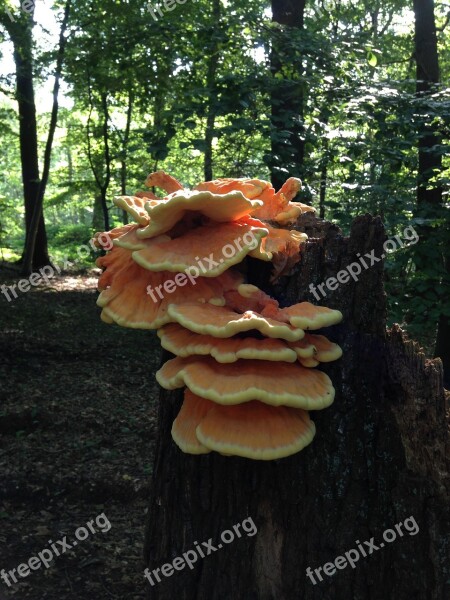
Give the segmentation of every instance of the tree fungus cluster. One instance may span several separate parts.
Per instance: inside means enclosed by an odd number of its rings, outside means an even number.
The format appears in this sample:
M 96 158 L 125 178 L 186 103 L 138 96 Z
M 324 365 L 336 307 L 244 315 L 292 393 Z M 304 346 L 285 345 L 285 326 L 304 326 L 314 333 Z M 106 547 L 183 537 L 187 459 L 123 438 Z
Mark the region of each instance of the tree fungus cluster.
M 299 258 L 300 246 L 307 235 L 283 227 L 293 223 L 302 212 L 315 210 L 293 200 L 300 189 L 300 180 L 290 177 L 277 193 L 268 182 L 255 179 L 220 179 L 202 183 L 189 190 L 163 171 L 150 174 L 145 185 L 163 189 L 166 195 L 161 198 L 148 191 L 115 199 L 115 204 L 127 212 L 136 222 L 107 232 L 114 244 L 111 251 L 96 261 L 104 270 L 98 281 L 101 316 L 105 322 L 133 328 L 156 329 L 163 348 L 175 355 L 156 372 L 157 382 L 166 389 L 184 388 L 184 402 L 172 428 L 172 437 L 182 451 L 191 454 L 218 453 L 270 461 L 296 453 L 312 441 L 316 430 L 307 411 L 327 408 L 334 400 L 334 389 L 328 375 L 313 367 L 340 358 L 342 349 L 322 335 L 310 332 L 341 322 L 342 315 L 339 311 L 302 302 L 285 308 L 261 290 L 245 281 L 246 256 L 273 263 L 272 279 L 288 271 Z M 200 272 L 199 263 L 212 266 Z

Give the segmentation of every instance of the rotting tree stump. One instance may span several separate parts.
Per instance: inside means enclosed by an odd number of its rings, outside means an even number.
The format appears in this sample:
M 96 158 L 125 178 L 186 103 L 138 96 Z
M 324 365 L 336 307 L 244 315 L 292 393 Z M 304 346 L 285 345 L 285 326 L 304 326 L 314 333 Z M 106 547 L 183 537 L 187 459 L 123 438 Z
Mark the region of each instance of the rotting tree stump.
M 321 283 L 367 252 L 381 257 L 385 233 L 380 219 L 365 215 L 354 220 L 350 237 L 343 237 L 338 227 L 309 215 L 302 215 L 297 227 L 310 236 L 294 273 L 271 289 L 266 265 L 251 261 L 249 279 L 276 297 L 283 306 L 306 300 L 341 310 L 345 320 L 325 333 L 340 345 L 345 353 L 339 361 L 319 366 L 331 377 L 337 393 L 333 406 L 311 414 L 318 431 L 312 444 L 296 455 L 281 460 L 265 462 L 211 454 L 199 456 L 184 455 L 171 440 L 170 429 L 181 405 L 182 393 L 162 391 L 159 406 L 158 435 L 145 540 L 145 562 L 151 572 L 210 538 L 216 547 L 221 533 L 251 516 L 258 530 L 256 536 L 239 538 L 194 564 L 194 569 L 180 569 L 153 586 L 148 583 L 149 600 L 389 600 L 442 600 L 450 598 L 449 573 L 450 544 L 448 399 L 443 384 L 441 360 L 426 360 L 416 343 L 407 340 L 398 326 L 386 332 L 386 302 L 381 261 L 362 273 L 357 283 L 351 279 L 319 302 L 310 292 L 309 283 Z M 372 537 L 378 547 L 384 531 L 412 516 L 420 529 L 416 535 L 405 534 L 357 562 L 354 569 L 349 565 L 329 576 L 320 571 L 323 581 L 312 582 L 305 572 L 309 566 L 313 571 Z

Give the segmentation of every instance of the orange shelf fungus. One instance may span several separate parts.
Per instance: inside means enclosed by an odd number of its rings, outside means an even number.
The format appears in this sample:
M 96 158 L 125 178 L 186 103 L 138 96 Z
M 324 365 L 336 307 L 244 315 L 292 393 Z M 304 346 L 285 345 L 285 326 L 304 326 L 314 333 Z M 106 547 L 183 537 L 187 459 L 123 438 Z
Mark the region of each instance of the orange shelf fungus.
M 277 192 L 268 181 L 256 179 L 219 179 L 198 184 L 191 191 L 162 170 L 147 176 L 145 186 L 160 188 L 167 195 L 160 197 L 149 191 L 116 198 L 114 204 L 128 213 L 135 223 L 95 235 L 93 243 L 104 248 L 103 240 L 108 239 L 108 252 L 95 263 L 103 269 L 98 284 L 102 321 L 126 327 L 157 330 L 163 348 L 175 355 L 156 372 L 156 380 L 166 389 L 184 388 L 184 401 L 172 427 L 172 438 L 181 451 L 195 455 L 217 452 L 226 456 L 238 456 L 256 460 L 273 460 L 293 455 L 311 443 L 316 433 L 307 411 L 325 409 L 334 401 L 334 389 L 328 376 L 314 367 L 341 358 L 342 349 L 319 333 L 308 333 L 340 322 L 343 316 L 339 311 L 302 302 L 285 308 L 257 287 L 246 282 L 240 265 L 247 262 L 246 256 L 272 263 L 272 281 L 289 272 L 300 258 L 301 244 L 307 240 L 306 234 L 282 226 L 293 225 L 300 214 L 315 209 L 294 200 L 302 186 L 300 180 L 290 177 Z
M 196 432 L 197 427 L 215 404 L 208 400 L 193 394 L 186 389 L 184 395 L 184 400 L 181 409 L 173 423 L 171 433 L 173 439 L 177 445 L 183 452 L 191 454 L 205 454 L 211 452 L 209 448 L 200 443 L 197 437 Z
M 158 187 L 162 189 L 169 194 L 179 190 L 182 190 L 183 188 L 182 184 L 173 177 L 163 171 L 159 171 L 152 173 L 146 178 L 145 183 L 146 187 Z
M 259 201 L 247 199 L 241 192 L 237 191 L 230 192 L 225 195 L 213 194 L 209 192 L 201 192 L 182 190 L 173 193 L 161 200 L 149 200 L 144 204 L 149 217 L 149 224 L 138 231 L 138 237 L 149 238 L 167 232 L 189 212 L 195 212 L 216 222 L 232 222 L 253 212 L 263 204 Z
M 259 246 L 261 239 L 267 235 L 268 230 L 237 222 L 202 225 L 178 237 L 173 239 L 168 236 L 161 236 L 147 240 L 142 240 L 145 244 L 143 248 L 133 252 L 133 259 L 144 268 L 156 272 L 164 270 L 174 272 L 182 272 L 197 266 L 204 256 L 205 269 L 204 277 L 216 277 L 232 266 L 241 262 L 253 247 Z M 230 250 L 224 255 L 224 247 L 230 245 Z M 130 237 L 131 233 L 127 232 L 123 238 Z M 249 243 L 245 243 L 247 239 Z
M 231 364 L 220 364 L 211 357 L 191 356 L 186 358 L 177 357 L 169 360 L 156 372 L 156 379 L 163 388 L 171 390 L 186 386 L 194 393 L 219 404 L 239 404 L 256 400 L 275 406 L 285 405 L 308 410 L 317 410 L 330 406 L 334 398 L 334 389 L 328 376 L 321 371 L 306 368 L 296 363 L 277 363 L 275 371 L 272 364 L 256 360 L 240 360 Z
M 231 363 L 241 359 L 248 359 L 291 362 L 297 361 L 298 355 L 295 349 L 289 347 L 288 342 L 278 339 L 247 337 L 238 337 L 220 338 L 209 335 L 196 334 L 176 323 L 170 323 L 157 331 L 162 347 L 177 356 L 186 357 L 194 355 L 211 356 L 219 363 Z M 311 344 L 311 357 L 314 349 Z
M 114 199 L 114 204 L 129 214 L 138 224 L 142 226 L 146 226 L 149 222 L 149 216 L 146 210 L 145 211 L 145 206 L 148 200 L 147 198 L 142 198 L 135 196 L 122 196 Z
M 186 388 L 182 407 L 172 426 L 172 438 L 183 452 L 191 454 L 206 454 L 213 450 L 227 456 L 233 455 L 258 460 L 272 460 L 285 457 L 300 451 L 314 439 L 315 427 L 306 410 L 282 406 L 274 407 L 255 401 L 233 406 L 222 406 L 194 394 Z
M 257 401 L 253 401 L 248 403 L 235 406 L 225 406 L 215 405 L 200 422 L 196 429 L 196 436 L 201 444 L 207 448 L 228 456 L 233 455 L 258 460 L 272 460 L 288 456 L 300 451 L 313 440 L 315 433 L 314 423 L 310 420 L 308 412 L 304 410 L 284 406 L 276 407 L 266 405 Z
M 223 306 L 218 306 L 211 304 L 201 305 L 197 302 L 184 302 L 180 304 L 170 304 L 168 308 L 170 320 L 178 323 L 184 327 L 196 333 L 210 335 L 219 338 L 228 338 L 240 333 L 256 330 L 265 336 L 271 338 L 279 338 L 291 341 L 301 340 L 306 335 L 303 330 L 260 314 L 251 310 L 240 313 Z

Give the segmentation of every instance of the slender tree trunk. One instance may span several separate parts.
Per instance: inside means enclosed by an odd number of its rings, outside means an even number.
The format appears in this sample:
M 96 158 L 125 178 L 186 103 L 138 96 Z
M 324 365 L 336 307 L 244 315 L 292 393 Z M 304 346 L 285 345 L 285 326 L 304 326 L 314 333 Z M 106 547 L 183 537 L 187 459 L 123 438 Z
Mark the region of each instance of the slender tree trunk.
M 92 219 L 92 228 L 96 231 L 102 231 L 104 228 L 104 218 L 103 214 L 101 194 L 97 193 L 94 198 L 94 203 Z
M 272 0 L 272 21 L 280 26 L 274 33 L 272 40 L 271 61 L 271 72 L 273 79 L 273 85 L 271 95 L 271 156 L 269 166 L 271 170 L 271 177 L 272 183 L 276 189 L 280 188 L 286 179 L 287 175 L 300 177 L 302 173 L 305 147 L 304 134 L 304 96 L 302 84 L 302 58 L 297 51 L 293 53 L 289 38 L 293 30 L 302 30 L 304 25 L 304 13 L 306 0 Z M 285 136 L 286 131 L 290 133 L 287 140 Z
M 292 457 L 266 462 L 210 454 L 199 456 L 184 455 L 171 440 L 170 429 L 181 404 L 181 393 L 162 391 L 159 407 L 157 443 L 145 539 L 145 563 L 152 572 L 209 539 L 217 551 L 166 577 L 159 571 L 160 582 L 148 583 L 148 600 L 368 600 L 442 600 L 449 597 L 447 533 L 450 527 L 448 461 L 449 454 L 448 405 L 442 385 L 442 366 L 439 360 L 425 361 L 416 344 L 406 341 L 398 326 L 386 333 L 386 312 L 382 262 L 362 271 L 359 280 L 342 284 L 319 303 L 343 311 L 344 322 L 326 333 L 344 349 L 343 358 L 325 368 L 337 390 L 334 404 L 327 409 L 312 414 L 318 433 L 310 446 Z M 267 285 L 270 265 L 252 262 L 250 270 L 253 282 L 289 304 L 305 300 L 318 302 L 309 288 L 334 275 L 366 253 L 382 254 L 385 235 L 380 219 L 366 216 L 355 219 L 349 238 L 344 238 L 337 227 L 307 214 L 301 217 L 298 228 L 310 235 L 294 274 L 272 289 Z M 234 536 L 234 541 L 219 548 L 220 533 L 250 517 L 258 528 L 255 536 Z M 359 551 L 359 561 L 327 576 L 322 567 L 354 548 L 360 543 L 367 550 L 366 557 Z M 400 535 L 394 526 L 412 516 L 420 530 L 413 536 L 405 531 Z M 395 531 L 395 541 L 384 543 L 382 533 L 388 529 Z M 370 553 L 364 542 L 373 539 L 378 549 Z M 307 575 L 308 566 L 312 569 L 313 581 Z
M 431 93 L 435 85 L 439 83 L 439 67 L 437 41 L 434 13 L 434 0 L 413 0 L 415 19 L 415 41 L 416 75 L 417 82 L 416 87 L 417 94 L 422 97 Z M 419 179 L 418 192 L 418 202 L 438 205 L 442 204 L 442 189 L 438 186 L 430 184 L 430 180 L 434 175 L 436 171 L 440 171 L 442 167 L 441 155 L 438 150 L 432 150 L 440 145 L 441 139 L 435 127 L 431 125 L 421 127 L 418 145 L 419 149 L 419 162 L 418 173 Z
M 319 204 L 319 215 L 322 220 L 325 216 L 325 204 L 327 187 L 328 161 L 324 157 L 320 174 L 320 181 Z
M 50 170 L 52 145 L 57 122 L 58 112 L 58 99 L 66 42 L 65 33 L 67 28 L 71 6 L 71 0 L 67 0 L 63 19 L 60 32 L 59 43 L 53 92 L 53 102 L 46 146 L 44 154 L 44 160 L 42 177 L 39 184 L 29 228 L 27 231 L 27 235 L 23 259 L 22 270 L 24 274 L 30 274 L 35 265 L 34 256 L 36 251 L 36 247 L 38 235 L 39 224 L 43 216 L 43 203 Z
M 16 97 L 18 105 L 21 165 L 25 211 L 26 247 L 28 243 L 35 205 L 37 200 L 40 180 L 39 170 L 36 112 L 33 81 L 33 55 L 32 48 L 33 10 L 30 14 L 23 13 L 15 23 L 5 16 L 2 22 L 9 34 L 14 47 L 14 58 L 16 70 Z M 40 216 L 37 225 L 35 249 L 33 264 L 33 268 L 39 268 L 49 263 L 46 230 L 43 216 Z M 23 263 L 23 256 L 20 262 Z
M 433 92 L 440 79 L 438 49 L 434 10 L 434 0 L 413 0 L 413 5 L 415 16 L 415 42 L 416 74 L 417 82 L 416 89 L 418 97 L 424 98 Z M 431 179 L 442 170 L 442 161 L 440 150 L 442 142 L 440 134 L 435 125 L 430 124 L 421 126 L 419 131 L 418 152 L 418 182 L 417 195 L 419 208 L 425 217 L 433 217 L 443 204 L 442 187 L 432 182 Z M 443 361 L 446 385 L 450 387 L 450 321 L 447 315 L 441 314 L 438 321 L 435 355 L 440 357 Z M 446 243 L 443 248 L 443 270 L 450 279 L 450 249 Z M 420 229 L 423 238 L 435 237 L 433 229 L 425 226 Z M 422 260 L 427 261 L 426 255 Z M 437 287 L 440 282 L 436 281 Z
M 121 195 L 127 195 L 127 172 L 128 148 L 133 108 L 134 94 L 131 82 L 129 81 L 127 113 L 125 131 L 122 140 L 121 167 L 120 173 L 121 189 Z M 123 213 L 123 220 L 124 224 L 128 224 L 128 212 L 124 210 Z
M 95 199 L 100 200 L 105 230 L 110 230 L 109 219 L 109 213 L 107 203 L 107 192 L 111 177 L 111 159 L 109 145 L 109 115 L 106 92 L 101 92 L 100 97 L 100 102 L 102 118 L 103 154 L 104 174 L 99 174 L 96 167 L 91 144 L 91 120 L 94 109 L 94 102 L 89 73 L 88 75 L 88 91 L 90 110 L 87 125 L 87 138 L 88 158 L 99 192 Z
M 206 85 L 209 94 L 205 134 L 204 172 L 205 181 L 209 181 L 213 179 L 213 143 L 216 113 L 215 103 L 216 105 L 216 78 L 219 62 L 219 50 L 217 37 L 212 39 L 211 45 L 208 51 L 209 53 L 207 70 Z M 220 0 L 212 0 L 212 9 L 211 22 L 218 25 L 220 18 Z
M 111 159 L 109 145 L 109 115 L 107 99 L 107 95 L 106 92 L 101 94 L 101 102 L 103 114 L 103 138 L 104 146 L 105 168 L 106 171 L 104 183 L 101 187 L 100 191 L 101 193 L 102 207 L 106 231 L 109 230 L 109 215 L 107 203 L 107 192 L 111 178 Z

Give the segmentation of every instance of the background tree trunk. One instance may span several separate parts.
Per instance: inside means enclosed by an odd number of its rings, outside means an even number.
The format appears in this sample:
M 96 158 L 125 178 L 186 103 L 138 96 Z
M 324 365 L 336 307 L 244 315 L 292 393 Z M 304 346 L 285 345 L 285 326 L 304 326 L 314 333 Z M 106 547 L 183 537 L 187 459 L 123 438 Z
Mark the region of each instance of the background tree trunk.
M 145 563 L 152 571 L 211 537 L 216 546 L 221 532 L 251 516 L 258 529 L 256 536 L 237 539 L 195 564 L 193 571 L 186 568 L 148 588 L 148 599 L 217 600 L 376 600 L 442 600 L 449 595 L 446 535 L 450 526 L 448 467 L 449 444 L 446 396 L 442 386 L 442 366 L 439 360 L 427 361 L 413 342 L 406 341 L 398 326 L 386 333 L 386 309 L 381 262 L 361 273 L 358 283 L 351 280 L 318 303 L 342 310 L 344 319 L 341 325 L 330 328 L 328 336 L 343 347 L 343 359 L 320 368 L 329 374 L 336 389 L 336 400 L 330 408 L 312 414 L 318 432 L 312 444 L 297 455 L 277 461 L 263 462 L 211 454 L 200 456 L 184 455 L 171 440 L 170 430 L 181 404 L 182 393 L 162 391 L 159 409 L 158 435 L 146 532 Z M 272 289 L 267 285 L 268 265 L 251 261 L 251 279 L 287 305 L 307 299 L 317 303 L 308 289 L 311 282 L 317 285 L 372 249 L 380 257 L 385 235 L 380 219 L 366 216 L 355 219 L 349 238 L 343 237 L 337 227 L 308 214 L 301 217 L 298 226 L 310 236 L 294 274 Z M 404 535 L 363 559 L 330 577 L 322 573 L 323 581 L 313 584 L 306 575 L 306 569 L 320 567 L 374 536 L 379 545 L 384 530 L 412 516 L 421 530 L 414 536 Z
M 304 157 L 304 148 L 305 144 L 303 119 L 304 105 L 304 97 L 302 81 L 302 58 L 298 50 L 294 53 L 289 39 L 291 32 L 303 29 L 304 21 L 305 0 L 272 0 L 272 21 L 281 27 L 273 33 L 271 55 L 271 73 L 275 81 L 271 93 L 271 143 L 270 164 L 272 185 L 278 190 L 289 176 L 301 177 Z M 286 139 L 286 131 L 290 135 Z
M 413 0 L 413 5 L 415 16 L 415 42 L 416 76 L 417 81 L 416 88 L 418 97 L 424 97 L 435 92 L 440 79 L 437 37 L 435 18 L 434 0 Z M 419 207 L 423 212 L 425 218 L 432 216 L 443 201 L 442 186 L 431 181 L 435 174 L 442 170 L 442 139 L 437 127 L 432 125 L 421 125 L 419 130 L 418 149 L 418 179 L 417 196 Z M 450 385 L 450 321 L 447 315 L 441 314 L 438 320 L 435 354 L 441 357 L 444 366 L 445 380 L 446 385 Z M 446 272 L 450 277 L 450 249 L 445 245 L 442 258 Z M 421 235 L 425 237 L 433 236 L 433 227 L 421 226 Z M 423 260 L 428 260 L 426 255 Z
M 206 86 L 208 92 L 207 115 L 206 119 L 205 138 L 204 167 L 204 177 L 205 181 L 211 181 L 213 178 L 213 144 L 217 106 L 217 94 L 216 90 L 217 86 L 216 80 L 219 63 L 219 45 L 218 34 L 214 31 L 208 51 L 209 56 L 207 65 Z M 212 0 L 212 8 L 211 21 L 214 27 L 218 27 L 221 15 L 220 4 L 220 0 Z
M 107 195 L 108 189 L 111 179 L 111 158 L 109 144 L 109 115 L 107 93 L 103 91 L 100 94 L 100 100 L 102 120 L 101 130 L 103 142 L 102 163 L 101 168 L 97 169 L 95 162 L 95 158 L 92 151 L 91 136 L 91 128 L 90 123 L 92 114 L 94 110 L 94 106 L 93 91 L 91 87 L 91 80 L 88 73 L 88 83 L 90 110 L 86 132 L 87 139 L 88 159 L 99 191 L 94 200 L 95 203 L 99 202 L 101 207 L 103 218 L 103 227 L 107 232 L 110 228 L 109 211 L 107 201 Z M 94 214 L 96 209 L 94 205 Z
M 26 15 L 22 15 L 18 22 L 5 24 L 9 33 L 14 46 L 14 58 L 16 70 L 16 94 L 19 116 L 19 129 L 21 165 L 25 211 L 26 249 L 31 233 L 31 228 L 35 206 L 38 199 L 40 180 L 38 157 L 38 149 L 36 111 L 33 80 L 33 41 L 32 37 L 33 19 L 33 13 Z M 49 263 L 47 240 L 44 218 L 41 214 L 37 223 L 32 268 L 37 269 Z
M 43 206 L 45 194 L 50 172 L 51 157 L 54 135 L 57 123 L 59 106 L 58 99 L 66 42 L 67 42 L 65 35 L 69 20 L 71 5 L 71 0 L 67 0 L 60 32 L 53 91 L 53 101 L 50 122 L 44 156 L 42 176 L 39 183 L 37 194 L 34 204 L 32 216 L 27 232 L 26 242 L 22 260 L 22 273 L 29 274 L 33 271 L 38 231 L 43 213 Z
M 128 149 L 132 116 L 133 112 L 134 98 L 134 91 L 132 86 L 132 82 L 129 83 L 128 98 L 127 113 L 125 129 L 123 136 L 121 138 L 121 164 L 120 173 L 121 195 L 127 195 L 128 160 Z M 129 220 L 127 211 L 123 210 L 122 213 L 123 223 L 128 224 Z

